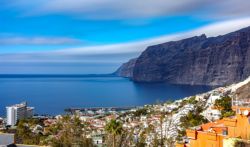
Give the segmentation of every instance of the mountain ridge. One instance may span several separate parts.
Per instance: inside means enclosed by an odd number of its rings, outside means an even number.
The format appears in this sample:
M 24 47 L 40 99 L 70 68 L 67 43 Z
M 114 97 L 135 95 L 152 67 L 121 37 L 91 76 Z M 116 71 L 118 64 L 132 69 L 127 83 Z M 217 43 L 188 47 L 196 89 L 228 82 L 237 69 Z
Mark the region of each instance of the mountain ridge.
M 176 84 L 205 85 L 225 85 L 240 81 L 246 78 L 250 75 L 250 26 L 237 31 L 215 37 L 206 37 L 205 33 L 200 36 L 196 36 L 177 41 L 172 41 L 147 47 L 145 51 L 143 51 L 139 57 L 131 60 L 120 67 L 115 73 L 119 76 L 131 78 L 133 81 L 140 82 L 166 82 Z

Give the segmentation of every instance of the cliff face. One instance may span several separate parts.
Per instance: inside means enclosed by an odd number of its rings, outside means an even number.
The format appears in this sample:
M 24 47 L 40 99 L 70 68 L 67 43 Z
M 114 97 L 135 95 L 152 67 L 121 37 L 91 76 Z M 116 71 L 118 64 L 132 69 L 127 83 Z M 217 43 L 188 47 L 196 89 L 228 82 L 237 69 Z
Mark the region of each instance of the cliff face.
M 135 58 L 130 60 L 126 63 L 125 63 L 120 67 L 118 69 L 115 73 L 117 75 L 122 77 L 126 77 L 130 78 L 133 77 L 133 71 L 137 58 Z
M 124 64 L 120 69 L 119 76 L 128 75 L 125 77 L 131 77 L 132 80 L 140 82 L 167 82 L 177 84 L 211 85 L 222 85 L 229 84 L 240 81 L 246 78 L 250 75 L 250 27 L 238 31 L 221 36 L 208 38 L 204 35 L 194 37 L 178 41 L 169 42 L 153 46 L 148 47 L 135 61 Z

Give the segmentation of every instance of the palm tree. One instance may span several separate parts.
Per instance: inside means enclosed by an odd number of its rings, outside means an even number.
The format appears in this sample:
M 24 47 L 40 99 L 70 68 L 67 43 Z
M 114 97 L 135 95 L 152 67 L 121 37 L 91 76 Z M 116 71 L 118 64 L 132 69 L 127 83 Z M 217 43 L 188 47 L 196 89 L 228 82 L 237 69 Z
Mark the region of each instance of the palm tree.
M 161 114 L 160 121 L 160 140 L 161 142 L 160 143 L 162 147 L 164 143 L 163 142 L 163 123 L 165 116 L 164 114 Z
M 116 136 L 122 134 L 123 129 L 122 128 L 122 123 L 113 119 L 109 122 L 108 122 L 106 126 L 105 125 L 105 130 L 112 135 L 112 137 L 113 147 L 116 147 Z

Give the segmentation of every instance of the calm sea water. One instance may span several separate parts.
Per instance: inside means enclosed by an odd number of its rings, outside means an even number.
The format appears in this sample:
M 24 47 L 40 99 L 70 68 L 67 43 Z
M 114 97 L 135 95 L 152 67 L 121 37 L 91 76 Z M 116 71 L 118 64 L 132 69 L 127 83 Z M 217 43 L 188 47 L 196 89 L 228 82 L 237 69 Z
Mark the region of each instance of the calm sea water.
M 5 106 L 27 101 L 29 105 L 35 107 L 35 112 L 39 114 L 49 114 L 53 115 L 63 113 L 65 108 L 74 107 L 85 107 L 114 106 L 136 106 L 155 103 L 158 101 L 162 102 L 196 94 L 208 91 L 212 88 L 211 87 L 205 86 L 174 85 L 163 83 L 135 83 L 126 78 L 116 77 L 98 77 L 94 76 L 76 77 L 10 77 L 2 76 L 0 79 L 0 116 L 5 116 Z

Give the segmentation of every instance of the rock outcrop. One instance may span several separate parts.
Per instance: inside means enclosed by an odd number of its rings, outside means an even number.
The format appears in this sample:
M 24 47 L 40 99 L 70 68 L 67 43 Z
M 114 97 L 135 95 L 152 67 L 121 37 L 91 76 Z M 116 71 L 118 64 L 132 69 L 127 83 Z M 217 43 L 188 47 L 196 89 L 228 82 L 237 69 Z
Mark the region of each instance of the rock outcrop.
M 225 85 L 241 81 L 247 78 L 250 74 L 250 27 L 221 36 L 208 38 L 204 35 L 198 36 L 178 41 L 174 41 L 152 46 L 148 47 L 138 58 L 122 65 L 116 73 L 120 76 L 129 77 L 133 80 L 139 82 L 166 82 L 176 84 L 206 85 Z
M 137 58 L 135 58 L 130 60 L 126 63 L 125 63 L 120 67 L 118 69 L 115 73 L 115 74 L 120 76 L 123 77 L 129 77 L 127 78 L 133 77 L 133 71 Z

